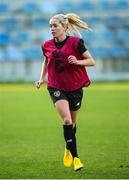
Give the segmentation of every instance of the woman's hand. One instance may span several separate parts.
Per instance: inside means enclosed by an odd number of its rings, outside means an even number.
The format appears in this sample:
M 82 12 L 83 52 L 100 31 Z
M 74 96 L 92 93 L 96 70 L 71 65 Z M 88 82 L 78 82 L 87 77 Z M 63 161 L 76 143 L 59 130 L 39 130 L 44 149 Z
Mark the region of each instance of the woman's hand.
M 78 65 L 78 61 L 76 57 L 71 55 L 68 57 L 68 62 L 71 64 Z
M 82 59 L 76 60 L 78 59 L 74 56 L 70 55 L 68 58 L 68 62 L 71 64 L 77 65 L 80 66 L 86 66 L 87 67 L 96 65 L 95 64 L 95 62 L 93 58 L 89 52 L 87 51 L 85 51 L 82 55 Z
M 35 82 L 36 87 L 39 88 L 41 87 L 43 81 L 41 80 L 39 80 Z

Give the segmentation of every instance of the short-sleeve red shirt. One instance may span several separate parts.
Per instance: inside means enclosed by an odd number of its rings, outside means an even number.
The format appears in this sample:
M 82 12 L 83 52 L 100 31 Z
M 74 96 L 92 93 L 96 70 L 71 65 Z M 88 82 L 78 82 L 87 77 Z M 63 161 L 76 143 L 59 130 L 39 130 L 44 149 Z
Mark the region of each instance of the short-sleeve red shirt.
M 89 78 L 86 71 L 86 68 L 82 66 L 79 66 L 71 64 L 68 63 L 68 57 L 71 55 L 75 56 L 78 60 L 82 59 L 80 52 L 78 50 L 78 44 L 80 40 L 80 38 L 78 37 L 72 37 L 70 36 L 66 41 L 62 48 L 57 48 L 55 44 L 53 39 L 46 41 L 42 46 L 42 50 L 48 61 L 47 68 L 48 73 L 48 77 L 47 86 L 50 87 L 56 88 L 60 90 L 63 90 L 68 92 L 76 90 L 82 87 L 86 87 L 89 86 L 90 82 Z

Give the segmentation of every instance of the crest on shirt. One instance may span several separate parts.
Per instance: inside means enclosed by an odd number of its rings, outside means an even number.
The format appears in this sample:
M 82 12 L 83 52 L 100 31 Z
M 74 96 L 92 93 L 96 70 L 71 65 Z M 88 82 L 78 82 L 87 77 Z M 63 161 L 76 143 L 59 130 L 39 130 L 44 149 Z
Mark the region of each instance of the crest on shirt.
M 59 97 L 60 95 L 60 91 L 58 90 L 59 91 L 55 91 L 54 94 L 55 97 Z

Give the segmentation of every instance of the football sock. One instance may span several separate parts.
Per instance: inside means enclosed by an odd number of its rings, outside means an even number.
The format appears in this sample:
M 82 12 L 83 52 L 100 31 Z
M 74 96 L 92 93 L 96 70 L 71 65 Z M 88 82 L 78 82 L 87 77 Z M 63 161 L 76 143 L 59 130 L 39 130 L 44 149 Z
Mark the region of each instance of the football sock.
M 73 130 L 74 134 L 76 134 L 76 123 L 75 126 L 74 125 Z M 69 149 L 67 142 L 66 144 L 66 148 Z M 76 142 L 76 135 L 75 137 L 75 144 Z
M 75 126 L 73 128 L 74 134 L 76 134 L 76 123 Z
M 67 149 L 69 149 L 73 157 L 78 157 L 77 152 L 76 141 L 75 134 L 73 129 L 73 125 L 63 125 L 64 133 L 64 137 L 67 145 Z
M 77 156 L 75 157 L 78 157 L 77 150 L 76 137 L 76 123 L 74 127 L 73 126 L 74 138 L 76 148 L 76 152 Z

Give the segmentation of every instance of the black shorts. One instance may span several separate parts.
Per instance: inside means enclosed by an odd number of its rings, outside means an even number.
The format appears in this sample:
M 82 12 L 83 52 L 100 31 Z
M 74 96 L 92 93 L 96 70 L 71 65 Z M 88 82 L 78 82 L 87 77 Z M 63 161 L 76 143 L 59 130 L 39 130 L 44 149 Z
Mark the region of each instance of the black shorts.
M 54 104 L 59 100 L 60 100 L 64 99 L 68 101 L 69 103 L 70 110 L 74 111 L 78 110 L 81 106 L 82 99 L 83 95 L 83 89 L 81 88 L 74 91 L 68 92 L 61 90 L 55 89 L 57 88 L 52 88 L 48 87 L 48 90 L 52 100 Z

